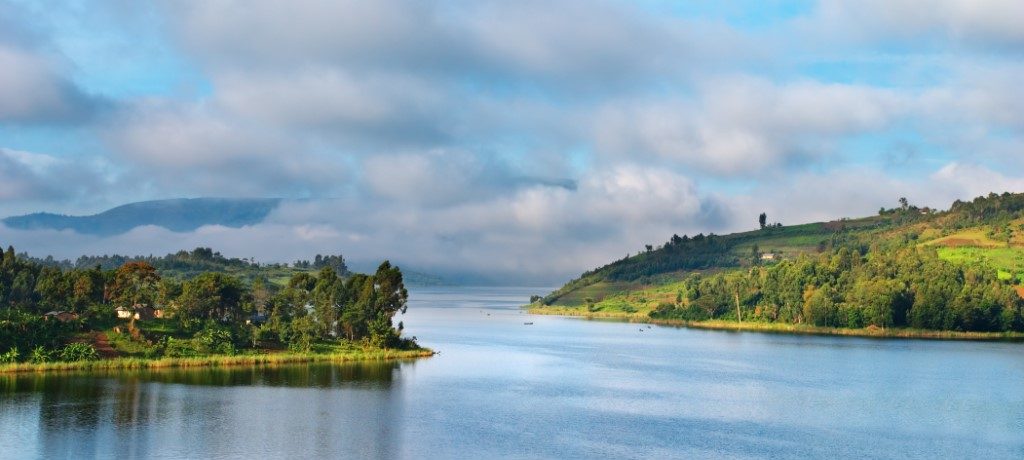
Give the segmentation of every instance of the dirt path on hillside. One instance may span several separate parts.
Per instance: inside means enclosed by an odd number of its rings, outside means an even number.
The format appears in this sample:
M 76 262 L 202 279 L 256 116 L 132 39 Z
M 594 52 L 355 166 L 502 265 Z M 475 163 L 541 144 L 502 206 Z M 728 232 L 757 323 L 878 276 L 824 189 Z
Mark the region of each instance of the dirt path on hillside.
M 117 351 L 113 349 L 106 334 L 102 332 L 93 333 L 92 344 L 101 358 L 107 359 L 108 358 L 114 358 L 118 356 Z

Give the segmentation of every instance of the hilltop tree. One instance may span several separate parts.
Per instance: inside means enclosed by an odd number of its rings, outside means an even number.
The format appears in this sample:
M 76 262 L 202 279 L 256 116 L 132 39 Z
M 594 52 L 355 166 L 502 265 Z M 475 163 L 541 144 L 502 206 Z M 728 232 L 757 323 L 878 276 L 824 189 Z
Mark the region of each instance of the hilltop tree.
M 138 304 L 152 305 L 157 297 L 159 290 L 160 277 L 153 266 L 145 262 L 129 262 L 116 270 L 113 281 L 108 287 L 107 297 L 112 301 L 122 306 L 132 306 Z
M 759 225 L 761 229 L 762 229 L 766 228 L 767 222 L 767 217 L 766 213 L 762 212 L 759 216 Z
M 184 283 L 181 288 L 182 292 L 178 299 L 179 308 L 177 314 L 184 320 L 192 318 L 206 318 L 220 320 L 238 319 L 241 315 L 241 306 L 245 290 L 241 283 L 237 278 L 222 273 L 206 272 Z

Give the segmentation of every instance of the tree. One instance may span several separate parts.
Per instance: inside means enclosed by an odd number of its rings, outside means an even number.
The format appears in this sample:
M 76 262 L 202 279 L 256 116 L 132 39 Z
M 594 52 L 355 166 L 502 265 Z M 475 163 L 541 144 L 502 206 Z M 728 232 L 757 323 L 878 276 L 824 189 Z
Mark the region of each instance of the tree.
M 158 293 L 160 278 L 153 266 L 145 262 L 128 262 L 116 270 L 113 281 L 108 290 L 108 298 L 117 304 L 130 307 L 138 304 L 151 305 L 155 302 Z
M 407 306 L 408 293 L 405 287 L 400 270 L 386 261 L 381 264 L 373 275 L 369 276 L 358 274 L 351 277 L 344 283 L 344 294 L 338 321 L 342 334 L 350 340 L 365 339 L 376 346 L 392 347 L 400 344 L 400 331 L 393 326 L 392 319 L 397 313 L 405 313 Z
M 908 199 L 904 197 L 900 197 L 898 201 L 899 201 L 900 206 L 901 210 L 905 211 L 909 209 L 909 203 Z
M 809 290 L 805 296 L 806 298 L 803 309 L 804 317 L 807 322 L 816 326 L 837 326 L 838 319 L 837 316 L 837 308 L 835 300 L 836 293 L 830 286 L 826 285 L 818 289 Z
M 760 264 L 761 259 L 762 255 L 761 251 L 759 249 L 759 245 L 755 243 L 752 247 L 752 255 L 751 253 L 752 261 L 752 265 L 756 265 Z
M 761 229 L 762 229 L 766 228 L 767 222 L 767 217 L 766 213 L 762 212 L 759 216 L 759 224 Z
M 237 278 L 221 273 L 215 273 L 207 272 L 200 275 L 182 284 L 182 292 L 179 298 L 179 311 L 191 318 L 203 318 L 219 320 L 236 321 L 241 317 L 241 305 L 245 289 Z
M 325 265 L 318 273 L 317 280 L 311 293 L 314 315 L 320 335 L 332 335 L 336 333 L 335 327 L 341 312 L 342 306 L 346 300 L 346 294 L 343 281 L 337 274 L 334 269 Z
M 71 295 L 71 287 L 60 268 L 46 267 L 40 271 L 40 273 L 36 280 L 35 288 L 35 292 L 38 296 L 41 307 L 45 309 L 63 309 L 68 308 L 66 304 Z
M 73 274 L 72 295 L 72 302 L 76 309 L 82 309 L 90 304 L 101 303 L 103 300 L 104 278 L 103 272 L 97 267 L 87 270 L 79 270 Z
M 3 258 L 3 266 L 7 267 L 11 266 L 15 264 L 17 260 L 15 251 L 13 246 L 9 245 Z

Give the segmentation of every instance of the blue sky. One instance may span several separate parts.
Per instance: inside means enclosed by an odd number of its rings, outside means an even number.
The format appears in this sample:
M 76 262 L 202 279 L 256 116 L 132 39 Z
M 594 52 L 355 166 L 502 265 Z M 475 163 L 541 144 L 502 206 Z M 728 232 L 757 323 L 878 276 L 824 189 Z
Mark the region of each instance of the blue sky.
M 992 191 L 1024 191 L 1024 93 L 1017 88 L 1024 73 L 1024 4 L 1015 0 L 670 2 L 664 1 L 301 1 L 0 2 L 0 216 L 36 211 L 90 213 L 135 200 L 202 196 L 266 196 L 310 199 L 281 209 L 265 225 L 239 230 L 211 228 L 184 235 L 149 228 L 111 239 L 0 230 L 0 239 L 67 257 L 133 245 L 146 253 L 205 243 L 246 258 L 260 248 L 261 259 L 292 260 L 318 252 L 341 251 L 359 260 L 391 257 L 428 270 L 467 269 L 543 281 L 559 279 L 676 234 L 747 229 L 761 210 L 786 223 L 867 214 L 903 196 L 932 207 Z

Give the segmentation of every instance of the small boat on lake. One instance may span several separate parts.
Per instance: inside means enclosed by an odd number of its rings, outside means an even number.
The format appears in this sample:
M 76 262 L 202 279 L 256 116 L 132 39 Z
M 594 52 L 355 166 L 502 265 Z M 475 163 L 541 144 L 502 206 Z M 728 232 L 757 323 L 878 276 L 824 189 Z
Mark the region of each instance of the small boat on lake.
M 524 325 L 532 325 L 535 323 L 531 322 L 524 322 Z

